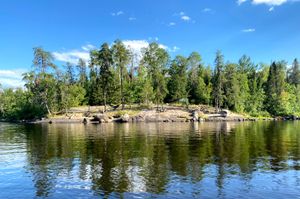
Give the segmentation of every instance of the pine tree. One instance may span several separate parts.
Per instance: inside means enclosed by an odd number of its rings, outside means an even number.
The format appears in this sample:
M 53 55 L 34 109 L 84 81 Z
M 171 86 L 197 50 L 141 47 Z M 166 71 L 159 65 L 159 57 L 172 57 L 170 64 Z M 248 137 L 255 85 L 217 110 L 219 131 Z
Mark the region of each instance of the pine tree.
M 243 101 L 241 101 L 241 92 L 240 88 L 239 75 L 237 71 L 237 66 L 236 64 L 228 63 L 230 64 L 226 64 L 226 65 L 224 73 L 226 77 L 225 85 L 224 87 L 225 91 L 226 99 L 224 102 L 225 106 L 232 110 L 239 111 L 243 110 Z
M 79 85 L 80 85 L 86 89 L 87 89 L 87 80 L 88 82 L 87 75 L 87 69 L 86 62 L 82 59 L 80 58 L 76 67 L 77 67 L 77 69 L 79 72 L 79 76 L 78 81 Z
M 216 54 L 215 65 L 215 69 L 213 79 L 213 93 L 212 93 L 214 100 L 214 104 L 217 110 L 219 110 L 223 105 L 225 97 L 224 92 L 224 81 L 225 83 L 224 74 L 224 58 L 221 52 L 219 51 L 218 50 Z
M 129 77 L 128 71 L 126 66 L 129 64 L 130 58 L 130 53 L 129 51 L 120 40 L 116 40 L 112 48 L 113 55 L 113 59 L 117 72 L 118 80 L 120 84 L 120 95 L 121 99 L 122 109 L 124 109 L 126 101 L 126 94 L 128 94 L 129 90 L 125 90 L 125 85 L 129 86 L 128 85 L 128 81 Z
M 289 70 L 288 77 L 288 81 L 289 83 L 294 85 L 297 86 L 300 84 L 300 68 L 299 63 L 297 59 L 294 59 L 291 69 Z
M 97 85 L 100 84 L 101 91 L 104 107 L 104 111 L 108 110 L 107 109 L 107 104 L 110 96 L 108 95 L 112 95 L 113 91 L 112 87 L 114 86 L 112 85 L 113 79 L 113 74 L 111 70 L 113 63 L 113 61 L 112 52 L 107 43 L 103 43 L 99 51 L 93 51 L 92 54 L 92 63 L 95 65 L 99 66 L 99 75 L 97 79 L 96 80 Z
M 191 101 L 193 103 L 199 103 L 199 100 L 197 96 L 198 94 L 199 76 L 199 69 L 201 62 L 201 56 L 196 52 L 192 52 L 188 58 L 187 60 L 188 70 L 188 91 L 188 95 L 189 101 Z
M 266 101 L 265 102 L 266 108 L 268 112 L 274 115 L 282 114 L 281 106 L 282 106 L 280 101 L 281 97 L 286 98 L 284 89 L 285 85 L 285 67 L 286 63 L 282 61 L 280 62 L 273 62 L 270 67 L 268 79 L 266 83 L 266 89 L 265 91 L 267 95 Z
M 168 83 L 168 88 L 169 94 L 168 92 L 169 97 L 169 101 L 178 101 L 178 100 L 187 98 L 187 60 L 185 57 L 181 56 L 176 56 L 176 57 L 172 62 L 171 66 L 169 70 L 170 79 Z
M 69 84 L 75 84 L 75 75 L 74 66 L 69 62 L 67 62 L 65 68 L 66 66 L 66 77 Z
M 148 76 L 152 82 L 152 86 L 154 95 L 154 99 L 158 107 L 159 104 L 162 103 L 168 91 L 167 89 L 165 77 L 166 69 L 168 63 L 169 57 L 167 52 L 156 43 L 152 43 L 145 49 L 144 50 L 143 57 L 141 62 L 144 67 L 146 67 Z

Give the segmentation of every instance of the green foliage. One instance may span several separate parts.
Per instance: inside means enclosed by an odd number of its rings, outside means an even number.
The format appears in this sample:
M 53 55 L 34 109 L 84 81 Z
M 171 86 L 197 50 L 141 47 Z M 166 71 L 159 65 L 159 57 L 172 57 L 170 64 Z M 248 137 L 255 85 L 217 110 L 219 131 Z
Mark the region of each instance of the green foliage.
M 133 84 L 133 91 L 134 101 L 137 103 L 141 104 L 145 104 L 149 105 L 150 103 L 153 99 L 153 91 L 152 82 L 150 78 L 147 74 L 147 71 L 145 67 L 141 66 L 138 71 L 137 77 L 136 78 Z
M 242 110 L 243 112 L 243 102 L 241 99 L 241 92 L 239 79 L 239 75 L 237 70 L 237 66 L 238 65 L 229 63 L 225 66 L 225 70 L 224 73 L 227 78 L 224 84 L 225 95 L 226 97 L 225 104 L 229 109 L 241 112 Z
M 273 62 L 270 67 L 269 72 L 268 80 L 267 80 L 265 88 L 266 95 L 266 99 L 265 105 L 266 103 L 266 109 L 270 114 L 275 115 L 282 115 L 286 113 L 283 113 L 287 110 L 289 105 L 285 104 L 289 101 L 289 96 L 285 91 L 285 67 L 286 63 L 282 61 L 280 62 Z
M 60 112 L 67 112 L 71 107 L 85 104 L 90 105 L 122 105 L 122 109 L 127 105 L 140 104 L 150 108 L 152 104 L 160 105 L 164 102 L 181 102 L 185 104 L 195 104 L 214 105 L 217 109 L 227 108 L 237 112 L 259 117 L 294 115 L 300 115 L 300 68 L 297 58 L 293 62 L 291 68 L 287 69 L 285 61 L 273 62 L 270 66 L 264 64 L 256 65 L 245 55 L 241 57 L 238 63 L 224 62 L 224 57 L 219 50 L 216 54 L 214 70 L 202 63 L 201 56 L 196 52 L 191 53 L 188 58 L 178 55 L 171 60 L 167 51 L 156 43 L 152 43 L 147 47 L 143 49 L 141 55 L 125 46 L 120 40 L 116 40 L 111 46 L 105 42 L 100 48 L 91 51 L 88 69 L 85 60 L 79 59 L 77 65 L 66 63 L 66 67 L 56 67 L 53 62 L 52 54 L 39 47 L 34 49 L 33 70 L 22 75 L 25 84 L 23 89 L 12 89 L 0 87 L 0 118 L 11 120 L 34 119 Z
M 126 103 L 131 101 L 130 95 L 131 97 L 130 90 L 130 86 L 129 76 L 127 68 L 128 63 L 129 65 L 130 57 L 130 52 L 120 40 L 117 40 L 112 47 L 113 59 L 113 60 L 115 67 L 115 85 L 120 88 L 120 100 L 116 100 L 115 103 L 120 103 L 122 104 L 122 108 L 123 110 Z
M 187 98 L 187 60 L 185 57 L 181 56 L 176 56 L 176 57 L 172 62 L 171 66 L 169 70 L 170 79 L 168 83 L 168 92 L 169 90 L 168 97 L 168 101 L 172 102 L 177 101 L 184 98 Z
M 300 67 L 299 63 L 297 59 L 294 59 L 292 66 L 289 70 L 288 73 L 288 81 L 289 83 L 294 85 L 297 86 L 300 84 Z
M 20 89 L 12 90 L 14 89 L 5 89 L 1 91 L 0 96 L 0 118 L 4 118 L 10 120 L 34 119 L 40 117 L 44 115 L 46 110 L 41 106 L 38 104 L 30 103 L 27 92 Z
M 165 75 L 166 73 L 166 68 L 169 60 L 169 56 L 167 52 L 156 43 L 152 43 L 145 49 L 144 50 L 143 54 L 143 58 L 141 61 L 142 66 L 144 66 L 147 70 L 147 74 L 152 82 L 151 82 L 153 90 L 153 94 L 154 94 L 153 98 L 157 105 L 161 103 L 164 99 L 168 91 L 167 88 Z M 149 91 L 151 90 L 150 88 Z
M 213 77 L 213 82 L 212 80 L 213 86 L 213 93 L 212 93 L 214 100 L 214 104 L 217 109 L 218 109 L 223 106 L 223 104 L 225 100 L 224 85 L 225 81 L 224 72 L 224 57 L 221 53 L 220 51 L 217 51 L 215 62 L 215 69 Z

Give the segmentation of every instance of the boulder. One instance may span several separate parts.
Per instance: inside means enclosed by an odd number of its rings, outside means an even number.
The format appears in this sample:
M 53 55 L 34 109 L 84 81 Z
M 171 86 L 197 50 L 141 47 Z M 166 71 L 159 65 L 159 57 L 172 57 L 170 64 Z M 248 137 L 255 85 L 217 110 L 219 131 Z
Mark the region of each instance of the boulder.
M 130 118 L 128 114 L 125 114 L 121 116 L 121 122 L 129 122 Z
M 192 115 L 192 121 L 198 121 L 199 120 L 199 116 L 198 111 L 194 111 Z
M 227 117 L 231 114 L 229 110 L 223 109 L 225 110 L 222 110 L 218 113 L 221 114 L 222 117 Z
M 85 124 L 89 123 L 88 122 L 87 118 L 84 118 L 82 122 Z
M 112 121 L 107 115 L 103 114 L 100 114 L 93 116 L 94 117 L 93 121 L 99 121 L 101 123 L 107 123 Z

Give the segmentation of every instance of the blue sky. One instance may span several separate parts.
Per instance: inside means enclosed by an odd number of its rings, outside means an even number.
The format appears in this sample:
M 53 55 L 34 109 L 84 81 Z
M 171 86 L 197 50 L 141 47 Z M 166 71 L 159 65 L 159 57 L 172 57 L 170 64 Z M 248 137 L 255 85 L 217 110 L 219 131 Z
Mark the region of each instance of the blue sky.
M 296 57 L 300 57 L 300 2 L 296 0 L 182 0 L 111 0 L 107 1 L 93 0 L 80 1 L 76 0 L 28 0 L 24 1 L 16 0 L 1 0 L 0 5 L 0 81 L 1 85 L 16 86 L 21 85 L 20 74 L 25 71 L 30 69 L 32 64 L 32 47 L 40 46 L 54 54 L 58 64 L 68 61 L 74 62 L 80 57 L 88 60 L 88 51 L 94 47 L 98 47 L 104 42 L 112 42 L 116 39 L 124 40 L 126 44 L 137 50 L 152 41 L 156 41 L 169 51 L 171 55 L 182 54 L 186 56 L 193 51 L 198 51 L 206 64 L 213 64 L 215 53 L 218 48 L 223 51 L 226 60 L 237 61 L 243 54 L 247 54 L 256 62 L 262 62 L 269 63 L 273 60 L 279 60 L 284 59 L 290 62 Z

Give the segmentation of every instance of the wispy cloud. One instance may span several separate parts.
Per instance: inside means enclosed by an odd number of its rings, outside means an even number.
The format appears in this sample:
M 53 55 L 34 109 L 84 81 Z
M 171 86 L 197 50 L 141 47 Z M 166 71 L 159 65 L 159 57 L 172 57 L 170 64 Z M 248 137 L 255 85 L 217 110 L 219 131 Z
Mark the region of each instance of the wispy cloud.
M 248 28 L 250 29 L 243 29 L 242 32 L 248 33 L 257 31 L 253 28 Z
M 24 69 L 17 69 L 13 70 L 0 70 L 0 83 L 3 87 L 7 87 L 14 88 L 22 87 L 24 86 L 24 82 L 22 80 L 22 74 L 26 72 L 26 70 Z
M 170 52 L 175 52 L 179 50 L 180 50 L 180 48 L 176 46 L 174 46 L 171 48 L 166 49 Z
M 299 2 L 299 0 L 237 0 L 237 4 L 240 5 L 248 1 L 250 1 L 252 4 L 257 5 L 264 4 L 270 6 L 279 6 L 285 3 L 292 2 Z
M 114 12 L 110 14 L 113 16 L 119 16 L 124 14 L 124 12 L 122 11 L 117 11 L 119 12 Z
M 96 48 L 95 46 L 91 44 L 86 44 L 88 45 L 85 45 L 81 47 L 84 51 L 88 51 L 92 50 Z
M 129 17 L 128 20 L 131 21 L 133 21 L 137 19 L 134 17 Z
M 59 51 L 52 52 L 52 54 L 56 60 L 64 62 L 68 62 L 72 64 L 77 64 L 79 60 L 79 59 L 83 59 L 86 62 L 88 62 L 90 58 L 90 51 L 96 48 L 96 47 L 90 44 L 84 46 L 82 46 L 80 50 L 76 49 L 68 51 L 63 51 L 65 52 Z
M 269 12 L 270 12 L 274 11 L 274 7 L 273 6 L 269 8 Z
M 203 11 L 201 12 L 206 13 L 212 13 L 214 11 L 210 8 L 205 8 L 201 10 Z
M 170 26 L 175 26 L 177 24 L 175 22 L 171 22 L 167 25 Z
M 181 18 L 182 20 L 187 22 L 191 20 L 191 18 L 189 16 L 185 15 L 181 16 Z
M 192 21 L 190 22 L 195 23 L 195 21 L 183 11 L 182 11 L 178 13 L 174 13 L 173 16 L 178 17 L 182 20 L 186 22 L 189 22 Z M 171 22 L 167 25 L 169 26 L 173 26 L 177 24 L 175 22 Z
M 237 4 L 240 5 L 248 0 L 237 0 Z

